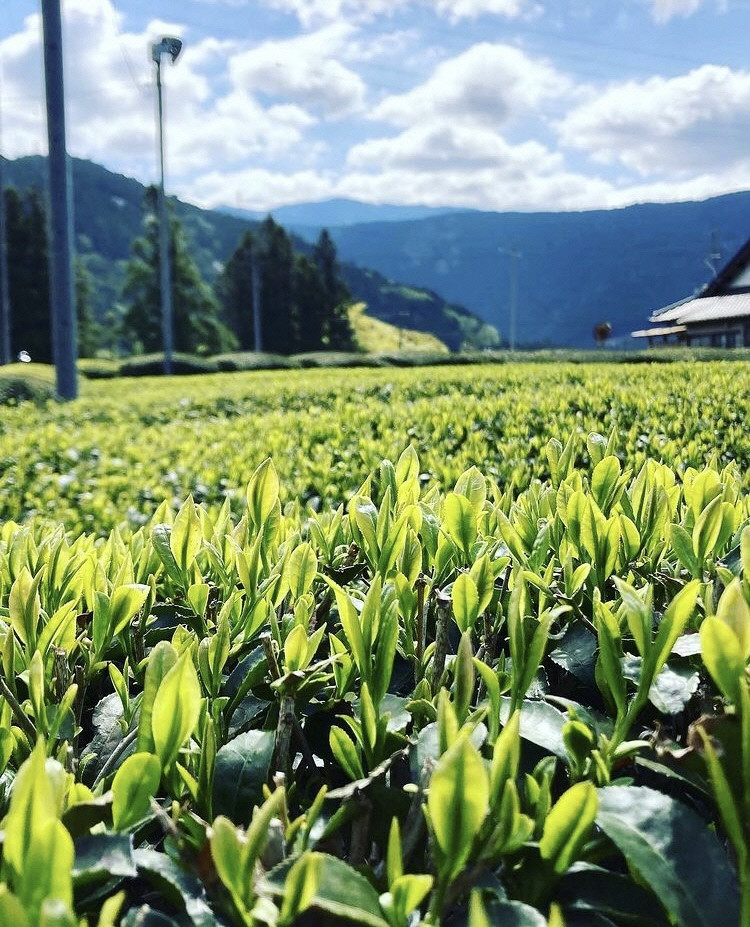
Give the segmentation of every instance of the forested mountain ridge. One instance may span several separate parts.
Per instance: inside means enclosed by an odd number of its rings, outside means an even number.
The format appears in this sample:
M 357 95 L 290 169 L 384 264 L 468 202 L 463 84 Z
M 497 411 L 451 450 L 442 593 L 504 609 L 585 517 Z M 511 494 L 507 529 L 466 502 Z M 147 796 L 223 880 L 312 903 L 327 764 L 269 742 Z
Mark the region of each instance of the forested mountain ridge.
M 91 298 L 94 313 L 99 320 L 105 319 L 111 308 L 120 298 L 133 243 L 142 232 L 145 187 L 139 181 L 113 173 L 90 161 L 72 159 L 74 214 L 77 250 L 94 279 Z M 342 274 L 355 299 L 367 302 L 369 314 L 400 326 L 432 333 L 456 350 L 465 341 L 475 341 L 487 333 L 483 324 L 460 305 L 448 305 L 437 293 L 402 287 L 380 274 L 344 264 Z M 169 197 L 176 218 L 184 229 L 190 253 L 204 279 L 212 284 L 247 230 L 260 229 L 260 223 L 195 206 Z M 5 185 L 24 189 L 46 186 L 46 160 L 39 155 L 4 162 Z M 313 249 L 311 244 L 293 236 L 294 250 L 310 256 Z
M 750 236 L 750 192 L 740 192 L 697 202 L 637 205 L 621 209 L 561 213 L 513 213 L 463 212 L 399 222 L 357 224 L 329 228 L 343 261 L 362 262 L 387 276 L 437 290 L 448 300 L 457 300 L 508 336 L 512 251 L 518 251 L 517 340 L 520 345 L 585 347 L 593 344 L 592 328 L 599 322 L 610 321 L 614 339 L 628 345 L 630 331 L 645 327 L 650 312 L 693 293 L 712 278 L 707 258 L 714 250 L 720 252 L 719 265 L 727 261 Z

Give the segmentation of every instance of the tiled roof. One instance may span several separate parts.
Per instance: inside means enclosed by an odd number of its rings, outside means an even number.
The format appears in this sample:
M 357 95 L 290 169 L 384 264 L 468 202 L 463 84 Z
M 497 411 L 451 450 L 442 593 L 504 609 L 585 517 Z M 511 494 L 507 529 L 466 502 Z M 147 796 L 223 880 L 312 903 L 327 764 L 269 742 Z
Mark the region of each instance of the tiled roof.
M 663 323 L 669 322 L 684 325 L 695 323 L 725 320 L 735 318 L 750 317 L 750 293 L 736 293 L 721 295 L 700 297 L 681 302 L 653 314 L 650 320 L 654 322 Z

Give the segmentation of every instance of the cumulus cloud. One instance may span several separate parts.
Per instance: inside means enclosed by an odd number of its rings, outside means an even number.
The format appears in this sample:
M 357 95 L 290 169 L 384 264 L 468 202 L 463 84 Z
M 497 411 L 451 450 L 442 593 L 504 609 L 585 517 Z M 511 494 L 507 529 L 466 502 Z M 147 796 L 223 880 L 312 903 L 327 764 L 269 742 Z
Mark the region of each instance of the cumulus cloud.
M 299 47 L 292 50 L 297 59 L 293 67 L 284 69 L 286 84 L 277 83 L 274 97 L 261 103 L 254 92 L 259 72 L 264 66 L 263 56 L 253 59 L 235 42 L 223 42 L 213 38 L 193 39 L 183 24 L 153 19 L 142 32 L 128 32 L 110 0 L 67 0 L 64 13 L 66 101 L 69 151 L 74 155 L 99 161 L 116 170 L 147 180 L 155 176 L 155 102 L 153 66 L 147 49 L 162 34 L 180 34 L 186 39 L 183 53 L 174 67 L 167 61 L 163 64 L 167 157 L 170 180 L 223 162 L 229 167 L 250 157 L 272 159 L 295 149 L 317 117 L 303 106 L 309 99 L 298 85 L 301 70 L 313 89 L 317 108 L 327 112 L 362 93 L 355 81 L 341 82 L 350 88 L 326 95 L 326 86 L 347 75 L 325 58 L 318 83 L 299 61 L 308 61 L 325 43 L 310 35 L 307 58 Z M 5 154 L 11 157 L 46 150 L 45 116 L 41 80 L 40 20 L 37 13 L 26 18 L 22 31 L 0 42 L 4 76 L 3 102 L 6 127 Z
M 438 13 L 455 21 L 465 18 L 473 19 L 486 14 L 500 15 L 509 18 L 516 18 L 527 12 L 535 9 L 537 4 L 532 4 L 525 0 L 437 0 L 436 9 Z
M 587 151 L 594 160 L 604 164 L 619 163 L 643 176 L 669 171 L 685 174 L 728 167 L 747 158 L 746 129 L 750 115 L 750 73 L 707 64 L 676 78 L 654 77 L 642 82 L 629 81 L 611 86 L 570 111 L 557 125 L 562 143 L 572 148 Z
M 530 11 L 536 11 L 538 7 L 536 0 L 263 0 L 268 6 L 294 13 L 305 28 L 324 22 L 342 19 L 365 21 L 370 21 L 378 16 L 392 15 L 413 5 L 428 8 L 437 14 L 454 22 L 463 19 L 472 19 L 484 14 L 516 18 Z
M 687 17 L 693 14 L 700 8 L 706 4 L 706 0 L 647 0 L 651 8 L 653 18 L 659 23 L 665 23 L 677 16 Z M 726 7 L 725 0 L 716 0 L 717 5 L 722 9 Z
M 297 103 L 330 118 L 348 115 L 361 109 L 366 95 L 364 80 L 335 57 L 344 50 L 352 29 L 344 23 L 337 23 L 312 33 L 281 41 L 268 42 L 235 56 L 230 64 L 230 73 L 236 85 L 268 97 Z
M 461 54 L 439 64 L 428 80 L 408 92 L 386 98 L 373 110 L 372 117 L 401 126 L 406 126 L 440 116 L 476 124 L 499 125 L 507 121 L 511 114 L 533 109 L 545 100 L 557 97 L 568 90 L 569 81 L 547 62 L 531 58 L 518 49 L 507 45 L 482 42 L 471 47 Z
M 415 171 L 422 170 L 434 172 L 498 168 L 507 176 L 514 174 L 518 180 L 529 170 L 547 171 L 561 165 L 561 157 L 550 152 L 538 142 L 530 141 L 513 146 L 508 143 L 498 134 L 486 129 L 471 128 L 447 122 L 437 122 L 410 127 L 394 138 L 373 139 L 351 147 L 347 160 L 347 166 L 356 169 L 406 168 Z
M 287 173 L 263 168 L 248 167 L 232 171 L 212 171 L 202 174 L 189 186 L 190 200 L 206 207 L 226 205 L 257 211 L 269 211 L 280 205 L 323 199 L 336 195 L 336 184 L 329 174 L 314 170 L 306 170 Z

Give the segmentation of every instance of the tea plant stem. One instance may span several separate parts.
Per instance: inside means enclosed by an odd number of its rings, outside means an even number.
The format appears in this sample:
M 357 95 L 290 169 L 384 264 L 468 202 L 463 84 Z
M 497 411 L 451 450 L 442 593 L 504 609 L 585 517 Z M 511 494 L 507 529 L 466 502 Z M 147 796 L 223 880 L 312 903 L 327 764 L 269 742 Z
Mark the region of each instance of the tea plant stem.
M 357 793 L 355 799 L 360 807 L 359 813 L 352 825 L 349 858 L 350 865 L 357 866 L 366 862 L 370 846 L 370 823 L 372 811 L 372 802 L 361 793 Z
M 424 814 L 422 810 L 423 798 L 421 790 L 414 792 L 402 833 L 402 853 L 404 864 L 408 862 L 416 849 L 423 835 L 425 824 Z
M 289 772 L 291 737 L 295 720 L 295 702 L 293 697 L 287 696 L 282 696 L 280 701 L 279 714 L 276 732 L 276 769 L 285 773 Z
M 438 591 L 437 597 L 435 650 L 433 656 L 431 683 L 433 694 L 437 693 L 443 673 L 449 648 L 449 626 L 451 610 L 451 599 Z
M 10 706 L 10 709 L 20 728 L 29 739 L 32 744 L 36 743 L 36 729 L 26 713 L 20 705 L 17 698 L 15 697 L 6 684 L 2 676 L 0 676 L 0 692 Z
M 138 729 L 137 727 L 126 735 L 113 751 L 108 758 L 97 775 L 93 783 L 94 787 L 104 780 L 115 768 L 123 755 L 136 740 L 138 735 Z
M 278 662 L 277 656 L 273 644 L 273 639 L 271 634 L 267 632 L 260 636 L 266 657 L 271 681 L 278 679 L 282 674 Z
M 424 655 L 426 635 L 425 630 L 425 603 L 426 579 L 424 575 L 420 574 L 417 580 L 416 586 L 417 590 L 417 636 L 416 645 L 417 667 L 420 672 Z
M 310 772 L 315 772 L 316 768 L 315 759 L 301 725 L 297 717 L 293 713 L 292 717 L 293 723 L 293 731 L 296 743 Z
M 37 736 L 37 732 L 35 727 L 26 714 L 8 686 L 2 676 L 0 676 L 0 693 L 6 699 L 17 722 L 32 744 L 36 742 Z

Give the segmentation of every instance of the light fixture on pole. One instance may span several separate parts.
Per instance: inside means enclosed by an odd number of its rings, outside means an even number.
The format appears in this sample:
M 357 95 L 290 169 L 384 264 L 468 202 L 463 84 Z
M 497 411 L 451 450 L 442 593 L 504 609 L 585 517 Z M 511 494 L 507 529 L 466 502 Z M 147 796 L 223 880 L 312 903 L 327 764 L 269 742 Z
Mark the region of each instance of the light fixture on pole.
M 161 62 L 163 54 L 169 55 L 174 63 L 182 49 L 182 41 L 175 37 L 164 37 L 159 41 L 151 45 L 151 57 L 156 66 L 158 139 L 160 179 L 158 191 L 159 255 L 163 353 L 164 357 L 164 373 L 168 375 L 172 373 L 173 327 L 172 288 L 169 245 L 170 237 L 165 195 L 164 140 L 164 125 Z

